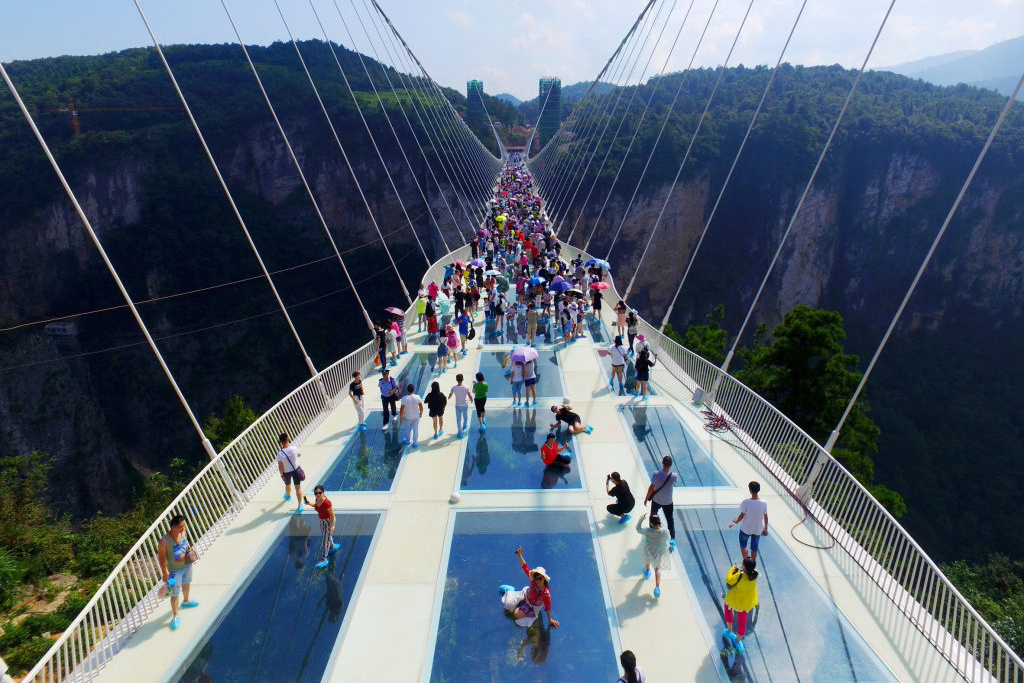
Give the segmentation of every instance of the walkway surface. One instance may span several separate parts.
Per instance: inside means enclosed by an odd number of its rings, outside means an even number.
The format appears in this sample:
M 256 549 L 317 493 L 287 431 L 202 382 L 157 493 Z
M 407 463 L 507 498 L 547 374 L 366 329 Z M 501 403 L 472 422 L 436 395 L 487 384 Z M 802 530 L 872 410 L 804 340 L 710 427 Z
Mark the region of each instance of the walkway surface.
M 452 505 L 448 499 L 480 462 L 463 463 L 470 439 L 454 436 L 454 410 L 450 403 L 444 437 L 432 440 L 429 418 L 423 417 L 420 448 L 402 451 L 391 490 L 327 491 L 337 511 L 383 512 L 365 562 L 346 604 L 339 636 L 324 659 L 323 681 L 430 681 L 456 514 L 474 510 L 582 510 L 589 523 L 613 651 L 607 653 L 608 667 L 614 670 L 618 648 L 632 649 L 650 681 L 716 681 L 729 679 L 719 655 L 721 622 L 706 616 L 727 559 L 739 560 L 734 530 L 713 531 L 721 550 L 701 550 L 696 544 L 708 545 L 707 524 L 725 526 L 755 475 L 750 456 L 705 431 L 689 391 L 660 367 L 653 369 L 654 396 L 637 412 L 640 400 L 610 391 L 599 350 L 608 348 L 588 337 L 572 344 L 542 345 L 541 352 L 555 347 L 566 395 L 595 432 L 576 438 L 575 460 L 581 476 L 576 488 L 555 482 L 550 489 L 461 492 L 461 502 Z M 839 549 L 816 549 L 829 543 L 800 522 L 799 511 L 766 480 L 762 496 L 768 502 L 771 532 L 761 553 L 772 585 L 761 585 L 760 641 L 748 640 L 749 665 L 741 680 L 956 680 L 953 670 Z M 201 606 L 184 613 L 180 630 L 169 630 L 169 613 L 157 612 L 99 674 L 104 680 L 180 680 L 185 666 L 236 602 L 268 550 L 291 521 L 294 504 L 283 502 L 280 481 L 272 479 L 196 566 L 192 594 Z M 666 448 L 679 461 L 698 456 L 710 460 L 701 465 L 708 480 L 675 491 L 679 543 L 672 570 L 665 572 L 661 598 L 652 597 L 653 579 L 642 580 L 638 534 L 633 529 L 653 467 L 649 460 Z M 570 588 L 558 582 L 568 568 L 550 564 L 537 548 L 525 548 L 530 563 L 545 564 L 552 577 L 554 612 L 564 625 L 551 631 L 542 656 L 512 652 L 495 660 L 486 680 L 558 680 L 544 673 L 549 661 L 574 657 L 557 643 L 569 630 L 574 611 L 566 600 Z M 353 407 L 347 400 L 300 446 L 309 485 L 325 479 L 342 447 L 358 435 Z M 474 631 L 518 639 L 525 633 L 502 615 L 495 585 L 461 586 L 459 590 L 479 589 L 494 606 L 475 627 L 459 635 L 469 659 L 505 645 L 479 641 Z M 618 470 L 639 498 L 632 522 L 620 526 L 606 511 L 605 477 Z M 447 394 L 457 371 L 472 376 L 482 355 L 506 347 L 474 344 L 468 356 L 438 379 Z M 278 606 L 269 590 L 264 609 L 307 610 L 287 616 L 296 621 L 320 619 L 325 606 L 312 599 L 300 607 Z M 850 662 L 809 661 L 833 645 L 853 662 L 860 646 L 870 661 L 858 670 Z M 659 443 L 654 429 L 664 429 L 674 413 L 689 434 Z M 508 457 L 500 445 L 523 437 L 492 427 L 494 443 L 488 457 Z M 545 432 L 553 400 L 542 400 L 536 411 L 537 444 Z M 418 333 L 399 368 L 432 349 Z M 518 586 L 526 581 L 507 547 L 508 581 Z M 376 407 L 377 370 L 365 377 L 369 408 Z M 251 680 L 296 680 L 295 673 L 264 671 Z M 543 479 L 539 456 L 521 454 L 522 464 Z M 494 415 L 511 408 L 511 399 L 491 399 L 487 405 Z M 261 649 L 296 647 L 283 641 L 260 644 Z M 838 623 L 834 643 L 821 642 Z M 249 643 L 230 645 L 249 656 Z M 376 414 L 368 420 L 370 430 L 379 430 Z M 310 671 L 302 680 L 318 680 L 321 674 Z M 435 673 L 432 680 L 472 680 L 449 678 Z M 316 515 L 304 514 L 314 529 Z M 533 409 L 520 409 L 524 422 Z M 217 680 L 199 675 L 188 680 Z M 491 376 L 492 386 L 505 379 Z M 658 420 L 636 424 L 658 414 Z

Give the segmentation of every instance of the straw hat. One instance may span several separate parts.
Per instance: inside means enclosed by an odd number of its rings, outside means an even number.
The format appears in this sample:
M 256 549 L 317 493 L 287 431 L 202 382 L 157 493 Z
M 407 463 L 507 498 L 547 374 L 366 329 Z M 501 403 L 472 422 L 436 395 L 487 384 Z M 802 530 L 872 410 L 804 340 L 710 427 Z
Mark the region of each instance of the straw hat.
M 543 577 L 549 584 L 551 580 L 544 567 L 540 566 L 536 566 L 531 571 L 531 577 L 534 575 L 539 575 Z

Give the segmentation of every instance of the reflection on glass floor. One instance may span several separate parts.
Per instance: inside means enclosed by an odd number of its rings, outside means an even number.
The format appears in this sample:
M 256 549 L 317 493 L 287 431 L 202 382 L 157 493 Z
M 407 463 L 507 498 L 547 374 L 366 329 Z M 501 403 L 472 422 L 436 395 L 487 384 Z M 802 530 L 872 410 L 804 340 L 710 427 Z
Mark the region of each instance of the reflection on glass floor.
M 591 682 L 614 681 L 617 675 L 617 654 L 613 644 L 601 577 L 598 570 L 588 515 L 580 510 L 493 512 L 458 512 L 455 518 L 430 680 L 438 683 L 489 682 Z M 561 626 L 551 630 L 544 615 L 530 628 L 518 627 L 502 606 L 498 586 L 506 583 L 522 589 L 529 582 L 513 552 L 520 544 L 524 549 L 524 557 L 532 566 L 543 566 L 551 577 L 552 609 Z
M 401 394 L 405 395 L 405 387 L 411 382 L 415 387 L 415 392 L 422 397 L 429 391 L 430 386 L 437 363 L 436 353 L 417 352 L 410 354 L 407 362 L 402 369 L 397 378 L 401 388 Z M 366 385 L 369 400 L 379 399 L 379 392 L 374 393 L 376 389 L 375 382 L 380 379 L 379 375 L 371 377 L 373 386 Z M 451 366 L 451 358 L 448 365 Z
M 484 343 L 489 344 L 528 344 L 527 325 L 525 312 L 521 308 L 518 313 L 506 317 L 506 324 L 503 333 L 499 335 L 494 320 L 489 319 L 484 322 Z M 545 318 L 541 318 L 538 323 L 536 343 L 552 343 L 550 328 Z
M 594 343 L 605 344 L 611 344 L 614 340 L 614 335 L 610 329 L 601 319 L 596 317 L 591 314 L 586 315 L 587 328 L 591 338 Z
M 581 488 L 581 479 L 576 462 L 566 468 L 554 466 L 545 467 L 541 459 L 540 448 L 549 430 L 551 414 L 544 405 L 536 408 L 504 408 L 487 410 L 488 425 L 484 432 L 478 431 L 474 413 L 471 408 L 470 424 L 462 473 L 461 486 L 462 490 L 501 490 L 520 489 Z M 558 435 L 558 442 L 569 445 L 575 461 L 575 446 L 572 438 L 564 428 Z
M 402 453 L 402 448 L 394 421 L 388 433 L 380 431 L 383 413 L 379 410 L 367 411 L 366 422 L 368 429 L 364 431 L 353 431 L 344 444 L 321 482 L 327 491 L 385 491 L 390 490 L 398 469 Z M 312 490 L 313 482 L 306 482 L 306 489 Z
M 667 406 L 626 405 L 619 407 L 626 421 L 628 430 L 632 435 L 645 467 L 651 472 L 661 468 L 661 461 L 664 455 L 672 455 L 674 463 L 674 471 L 678 474 L 679 480 L 676 486 L 693 487 L 727 486 L 731 483 L 703 447 L 684 424 L 673 408 Z
M 539 355 L 536 363 L 537 379 L 537 398 L 562 398 L 565 392 L 556 351 L 549 347 L 537 347 Z M 489 385 L 488 398 L 511 398 L 512 390 L 507 368 L 502 365 L 510 351 L 482 351 L 480 354 L 479 371 L 484 373 L 485 378 Z
M 617 379 L 613 390 L 617 395 L 622 396 L 632 395 L 638 391 L 634 362 L 635 358 L 629 358 L 626 364 L 624 373 L 625 377 L 625 384 L 620 389 Z M 606 378 L 610 380 L 612 369 L 610 348 L 615 337 L 612 337 L 612 341 L 608 343 L 607 348 L 598 348 L 596 351 L 605 373 Z M 648 382 L 648 387 L 647 394 L 652 396 L 658 393 L 653 382 Z M 624 346 L 627 344 L 624 339 Z
M 197 683 L 229 681 L 235 682 L 320 681 L 326 669 L 380 517 L 378 513 L 337 513 L 334 539 L 342 548 L 332 554 L 328 568 L 318 570 L 320 529 L 316 515 L 294 515 L 278 538 L 272 541 L 264 557 L 258 563 L 247 585 L 240 590 L 203 642 L 189 657 L 178 680 Z M 202 582 L 202 564 L 196 566 L 196 580 Z M 139 671 L 139 680 L 154 678 Z
M 756 681 L 891 681 L 895 679 L 828 597 L 801 567 L 788 549 L 770 535 L 761 538 L 757 585 L 760 604 L 752 630 L 745 638 L 746 654 L 735 657 L 730 670 L 724 662 L 720 665 L 733 680 Z M 677 530 L 681 527 L 683 532 L 678 538 L 678 551 L 702 613 L 719 650 L 724 621 L 721 594 L 725 590 L 724 576 L 730 565 L 741 561 L 737 531 L 726 527 L 737 513 L 738 506 L 692 507 L 677 508 Z

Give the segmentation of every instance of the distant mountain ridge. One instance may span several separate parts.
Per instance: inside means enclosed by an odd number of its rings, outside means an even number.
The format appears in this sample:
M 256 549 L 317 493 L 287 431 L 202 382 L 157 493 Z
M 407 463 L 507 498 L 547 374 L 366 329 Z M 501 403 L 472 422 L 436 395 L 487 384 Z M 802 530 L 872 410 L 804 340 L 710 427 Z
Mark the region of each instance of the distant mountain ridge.
M 514 106 L 517 106 L 522 103 L 522 100 L 509 93 L 500 93 L 494 96 L 495 98 L 502 100 Z
M 932 56 L 902 64 L 876 69 L 880 71 L 888 71 L 913 78 L 918 78 L 937 85 L 955 85 L 960 83 L 997 90 L 1006 96 L 1010 94 L 1020 77 L 1021 70 L 1024 66 L 1024 36 L 994 44 L 981 50 L 967 50 Z

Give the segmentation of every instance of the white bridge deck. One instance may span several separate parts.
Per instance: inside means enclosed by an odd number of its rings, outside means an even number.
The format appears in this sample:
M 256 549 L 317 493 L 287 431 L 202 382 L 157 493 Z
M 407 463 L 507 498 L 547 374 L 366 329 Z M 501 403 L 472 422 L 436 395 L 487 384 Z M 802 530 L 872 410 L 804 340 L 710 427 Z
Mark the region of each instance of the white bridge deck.
M 639 515 L 651 468 L 638 458 L 632 437 L 618 413 L 618 406 L 638 399 L 612 395 L 595 349 L 605 346 L 588 337 L 567 347 L 557 342 L 567 395 L 585 420 L 597 427 L 592 435 L 578 437 L 576 459 L 582 463 L 583 489 L 463 493 L 459 505 L 449 504 L 449 495 L 460 486 L 463 440 L 455 439 L 453 404 L 447 410 L 448 429 L 440 441 L 431 439 L 430 419 L 423 415 L 420 449 L 406 450 L 390 493 L 327 491 L 337 511 L 384 511 L 382 518 L 323 680 L 417 681 L 430 679 L 452 518 L 458 510 L 586 508 L 592 511 L 601 574 L 611 612 L 609 616 L 615 645 L 633 650 L 650 681 L 714 681 L 727 679 L 719 658 L 718 624 L 707 625 L 679 554 L 690 552 L 681 533 L 673 570 L 665 573 L 661 599 L 652 597 L 653 577 L 644 583 L 637 560 L 640 540 L 631 523 L 621 527 L 606 512 L 605 474 L 617 469 L 639 497 L 633 520 Z M 651 376 L 658 395 L 647 402 L 649 406 L 675 405 L 689 429 L 735 486 L 675 489 L 676 509 L 690 505 L 728 506 L 730 515 L 746 493 L 744 484 L 753 478 L 763 482 L 774 542 L 784 545 L 896 680 L 955 681 L 961 677 L 839 546 L 823 551 L 798 543 L 790 532 L 802 515 L 787 493 L 755 470 L 751 455 L 706 432 L 691 393 L 659 364 Z M 196 565 L 192 594 L 202 604 L 185 612 L 180 630 L 169 630 L 169 608 L 158 608 L 96 674 L 105 681 L 176 680 L 191 653 L 200 647 L 268 547 L 289 521 L 291 504 L 283 501 L 280 481 L 273 476 L 235 518 Z M 355 413 L 347 399 L 301 443 L 308 488 L 321 479 L 343 443 L 355 432 Z M 555 615 L 566 622 L 572 615 L 559 605 L 558 566 L 551 566 Z M 793 533 L 814 545 L 829 540 L 806 522 Z M 377 407 L 376 370 L 366 375 L 367 408 Z M 481 352 L 474 341 L 468 358 L 458 369 L 470 378 Z M 540 437 L 551 414 L 543 398 L 536 411 Z M 803 635 L 788 646 L 807 651 L 820 645 Z M 770 675 L 774 681 L 797 680 L 793 668 Z M 433 351 L 417 333 L 409 351 Z M 512 552 L 508 553 L 510 579 L 521 580 Z M 455 369 L 439 378 L 445 392 L 454 383 Z M 794 604 L 786 618 L 798 623 L 802 606 Z M 487 407 L 497 409 L 512 401 L 491 398 Z M 540 565 L 545 560 L 527 549 L 527 559 Z M 287 672 L 267 673 L 270 678 L 290 679 Z M 548 680 L 539 666 L 531 680 Z M 494 620 L 502 620 L 495 595 Z M 777 618 L 763 609 L 759 620 Z M 551 632 L 557 649 L 558 629 Z M 571 657 L 564 649 L 554 656 Z M 502 378 L 489 377 L 492 386 Z

